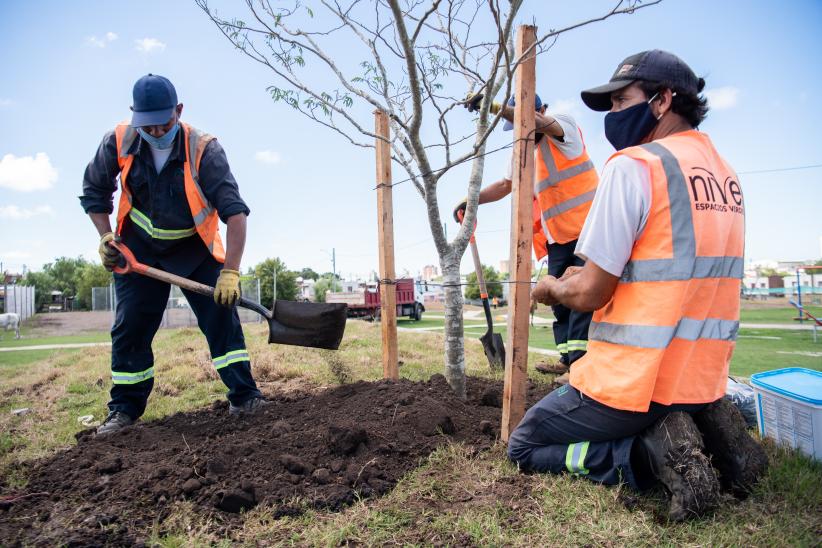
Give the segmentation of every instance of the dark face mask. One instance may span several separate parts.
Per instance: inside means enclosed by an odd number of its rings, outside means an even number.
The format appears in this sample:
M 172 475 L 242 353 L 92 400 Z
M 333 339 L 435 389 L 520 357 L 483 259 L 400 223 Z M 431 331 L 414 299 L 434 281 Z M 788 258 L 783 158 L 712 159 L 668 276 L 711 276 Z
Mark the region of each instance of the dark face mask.
M 657 97 L 656 93 L 651 99 L 617 112 L 609 112 L 604 119 L 605 136 L 617 151 L 640 143 L 642 139 L 648 135 L 658 123 L 658 119 L 654 117 L 649 105 Z

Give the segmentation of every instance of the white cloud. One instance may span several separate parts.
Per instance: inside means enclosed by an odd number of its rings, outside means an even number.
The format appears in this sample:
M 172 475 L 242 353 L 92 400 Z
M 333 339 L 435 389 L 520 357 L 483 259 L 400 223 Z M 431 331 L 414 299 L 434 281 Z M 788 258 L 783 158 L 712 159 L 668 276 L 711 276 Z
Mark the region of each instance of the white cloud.
M 18 259 L 27 259 L 33 256 L 29 251 L 22 251 L 12 250 L 10 251 L 6 251 L 1 254 L 7 260 Z
M 154 38 L 142 38 L 144 39 L 135 40 L 136 50 L 143 53 L 150 54 L 157 52 L 158 53 L 164 51 L 166 47 L 166 44 Z
M 54 213 L 51 207 L 47 205 L 42 206 L 38 206 L 32 209 L 27 209 L 21 208 L 15 205 L 11 205 L 7 206 L 0 206 L 0 218 L 15 220 L 25 220 L 40 215 L 53 215 Z
M 105 48 L 107 44 L 117 39 L 119 37 L 116 33 L 109 31 L 101 39 L 96 36 L 91 36 L 86 38 L 86 42 L 89 46 L 100 48 Z
M 579 103 L 573 99 L 557 99 L 548 102 L 548 113 L 565 114 L 575 117 L 579 115 Z
M 740 90 L 732 85 L 708 90 L 705 93 L 708 100 L 708 106 L 714 110 L 725 110 L 735 107 L 737 103 Z
M 280 162 L 281 158 L 280 154 L 274 151 L 268 150 L 263 150 L 255 153 L 255 160 L 262 163 L 267 164 L 276 164 Z
M 33 156 L 16 157 L 12 154 L 6 154 L 0 161 L 0 187 L 24 192 L 50 189 L 58 178 L 58 171 L 51 164 L 47 154 L 41 152 Z
M 12 100 L 4 98 L 0 98 L 0 108 L 3 108 L 8 107 L 14 104 Z

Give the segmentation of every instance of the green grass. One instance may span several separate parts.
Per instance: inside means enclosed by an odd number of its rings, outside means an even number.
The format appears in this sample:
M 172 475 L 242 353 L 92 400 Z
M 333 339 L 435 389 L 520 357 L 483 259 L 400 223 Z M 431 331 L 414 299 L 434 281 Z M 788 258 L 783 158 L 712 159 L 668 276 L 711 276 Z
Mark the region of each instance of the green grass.
M 819 342 L 813 343 L 812 332 L 800 330 L 766 329 L 750 329 L 744 328 L 740 330 L 731 365 L 731 375 L 748 377 L 753 373 L 787 367 L 803 367 L 822 371 L 822 328 L 820 332 Z M 529 346 L 549 350 L 555 350 L 555 344 L 551 325 L 537 325 L 529 329 Z M 465 335 L 476 340 L 486 332 L 486 325 L 466 321 Z M 421 322 L 400 322 L 399 325 L 410 328 L 444 326 L 444 320 L 428 319 Z M 507 330 L 505 326 L 498 326 L 493 329 L 506 340 Z
M 793 319 L 799 316 L 797 309 L 793 307 L 781 308 L 745 308 L 740 311 L 740 322 L 747 322 L 772 323 L 782 323 L 799 325 L 800 322 Z M 818 306 L 807 306 L 805 308 L 809 313 L 818 318 L 822 319 L 822 307 Z M 810 325 L 809 321 L 805 321 L 805 325 Z
M 7 336 L 6 335 L 0 343 L 0 348 L 28 346 L 79 343 L 110 342 L 111 338 L 109 332 L 94 332 L 77 335 L 65 336 L 31 336 L 23 335 L 23 338 L 16 340 Z
M 808 331 L 773 329 L 740 329 L 731 365 L 731 374 L 746 377 L 757 372 L 788 367 L 803 367 L 822 371 L 822 334 L 817 343 L 813 342 L 812 333 Z

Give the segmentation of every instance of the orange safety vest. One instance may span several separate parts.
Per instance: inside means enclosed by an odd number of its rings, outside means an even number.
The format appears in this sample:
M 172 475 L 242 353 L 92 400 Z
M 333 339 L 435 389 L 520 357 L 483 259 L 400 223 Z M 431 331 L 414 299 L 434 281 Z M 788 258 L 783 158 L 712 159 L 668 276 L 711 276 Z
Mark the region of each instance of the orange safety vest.
M 183 171 L 185 193 L 194 223 L 193 229 L 171 230 L 155 228 L 147 217 L 132 207 L 132 196 L 127 184 L 127 177 L 134 159 L 133 155 L 128 152 L 139 133 L 125 121 L 115 127 L 115 132 L 122 193 L 119 202 L 117 216 L 117 235 L 121 233 L 124 220 L 128 215 L 137 226 L 147 231 L 152 237 L 160 239 L 171 239 L 190 236 L 196 231 L 216 260 L 222 263 L 225 259 L 225 252 L 219 232 L 219 220 L 217 211 L 207 199 L 198 183 L 198 172 L 201 159 L 206 146 L 214 137 L 184 123 L 180 123 L 185 139 L 186 158 Z
M 583 152 L 575 158 L 567 159 L 549 137 L 545 136 L 539 141 L 536 153 L 536 182 L 534 188 L 535 203 L 534 230 L 534 250 L 538 260 L 546 255 L 547 238 L 544 234 L 549 234 L 555 242 L 562 244 L 578 239 L 596 191 L 598 175 L 583 143 Z
M 588 396 L 608 406 L 628 411 L 647 412 L 652 401 L 663 405 L 712 402 L 723 396 L 739 324 L 740 286 L 743 273 L 744 234 L 744 210 L 742 192 L 735 172 L 717 153 L 708 136 L 695 130 L 689 130 L 643 145 L 625 149 L 617 153 L 642 161 L 650 171 L 651 199 L 649 215 L 644 230 L 634 245 L 631 255 L 609 303 L 594 313 L 589 332 L 587 352 L 571 369 L 570 384 Z

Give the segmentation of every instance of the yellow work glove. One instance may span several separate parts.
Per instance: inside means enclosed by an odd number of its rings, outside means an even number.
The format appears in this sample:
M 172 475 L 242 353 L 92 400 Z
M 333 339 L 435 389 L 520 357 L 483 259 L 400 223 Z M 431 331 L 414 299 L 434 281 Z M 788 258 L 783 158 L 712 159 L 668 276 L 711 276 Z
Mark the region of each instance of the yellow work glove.
M 480 104 L 484 96 L 481 92 L 472 96 L 470 95 L 465 99 L 463 105 L 467 108 L 468 112 L 478 112 Z M 489 108 L 491 114 L 497 114 L 501 110 L 502 106 L 499 102 L 492 102 Z
M 113 232 L 107 232 L 101 236 L 100 242 L 98 247 L 98 251 L 103 265 L 107 270 L 111 271 L 116 266 L 120 256 L 120 252 L 108 245 L 108 242 L 115 241 L 115 236 Z
M 214 297 L 215 302 L 219 305 L 230 307 L 235 305 L 240 296 L 240 275 L 239 271 L 228 269 L 222 269 L 215 286 Z

